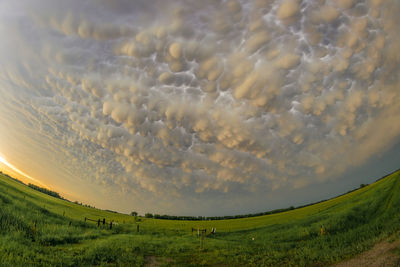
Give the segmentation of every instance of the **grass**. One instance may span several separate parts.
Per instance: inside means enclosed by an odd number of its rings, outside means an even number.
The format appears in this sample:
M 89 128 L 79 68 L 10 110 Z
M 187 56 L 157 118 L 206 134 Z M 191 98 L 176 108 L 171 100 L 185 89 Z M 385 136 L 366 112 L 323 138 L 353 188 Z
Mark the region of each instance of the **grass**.
M 363 188 L 330 200 L 306 207 L 272 215 L 229 220 L 207 221 L 176 221 L 142 218 L 138 222 L 131 216 L 86 207 L 49 196 L 28 187 L 4 176 L 0 176 L 0 265 L 9 266 L 35 265 L 40 266 L 142 266 L 151 259 L 155 259 L 161 264 L 168 266 L 242 266 L 324 266 L 344 260 L 372 247 L 377 242 L 400 231 L 400 171 L 389 176 Z M 198 227 L 209 230 L 215 226 L 218 234 L 206 236 L 201 250 L 200 240 L 194 233 L 192 237 L 191 227 Z M 118 223 L 110 230 L 108 225 L 97 227 L 97 223 L 84 221 L 85 217 L 93 219 L 104 218 Z M 319 231 L 322 224 L 326 229 L 326 234 L 321 236 Z M 140 223 L 140 232 L 136 233 L 136 223 Z

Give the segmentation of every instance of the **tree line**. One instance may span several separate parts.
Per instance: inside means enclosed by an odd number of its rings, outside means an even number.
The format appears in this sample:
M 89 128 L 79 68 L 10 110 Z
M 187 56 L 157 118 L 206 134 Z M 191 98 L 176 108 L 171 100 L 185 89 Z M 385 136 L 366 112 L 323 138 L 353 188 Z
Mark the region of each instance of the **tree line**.
M 6 176 L 6 177 L 11 179 L 19 183 L 24 184 L 22 181 L 16 178 L 12 177 L 11 176 L 7 174 L 2 172 L 1 170 L 0 173 L 0 174 Z
M 63 199 L 59 194 L 59 193 L 50 190 L 42 187 L 40 187 L 36 185 L 29 183 L 28 186 L 29 187 L 33 189 L 41 192 L 54 197 L 61 199 Z
M 164 215 L 148 213 L 145 214 L 145 218 L 163 219 L 170 220 L 188 220 L 192 221 L 211 220 L 220 220 L 235 219 L 253 217 L 272 214 L 279 213 L 295 209 L 296 208 L 292 206 L 288 208 L 277 209 L 270 211 L 257 213 L 245 214 L 238 215 L 222 216 L 186 216 Z M 135 216 L 134 213 L 137 214 L 136 212 L 132 212 L 131 215 Z
M 273 214 L 280 213 L 296 209 L 302 208 L 320 203 L 330 200 L 329 199 L 325 199 L 319 201 L 299 206 L 295 207 L 291 206 L 287 208 L 276 209 L 271 211 L 256 213 L 237 215 L 227 216 L 213 216 L 209 217 L 201 216 L 185 216 L 163 215 L 149 213 L 146 213 L 144 217 L 147 218 L 161 219 L 170 220 L 189 220 L 193 221 L 210 220 L 221 220 L 234 219 L 254 217 Z M 360 187 L 349 191 L 339 196 L 341 196 L 350 193 L 366 186 L 369 184 L 360 184 Z M 134 211 L 130 214 L 133 216 L 138 216 L 137 212 Z M 338 197 L 338 196 L 330 198 L 331 199 Z

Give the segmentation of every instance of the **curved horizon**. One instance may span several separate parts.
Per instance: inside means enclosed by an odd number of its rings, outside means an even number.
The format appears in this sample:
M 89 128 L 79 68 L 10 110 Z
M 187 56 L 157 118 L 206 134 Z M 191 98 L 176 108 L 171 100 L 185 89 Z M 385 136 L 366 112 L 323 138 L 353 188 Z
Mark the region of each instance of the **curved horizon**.
M 7 0 L 0 3 L 0 62 L 0 149 L 10 166 L 23 166 L 24 174 L 57 191 L 64 191 L 80 202 L 111 210 L 175 214 L 237 214 L 281 207 L 298 206 L 331 197 L 400 167 L 400 58 L 400 39 L 398 33 L 400 3 L 396 1 L 366 0 L 319 1 L 315 0 L 232 0 L 210 1 L 157 0 L 79 1 L 22 0 L 18 2 Z

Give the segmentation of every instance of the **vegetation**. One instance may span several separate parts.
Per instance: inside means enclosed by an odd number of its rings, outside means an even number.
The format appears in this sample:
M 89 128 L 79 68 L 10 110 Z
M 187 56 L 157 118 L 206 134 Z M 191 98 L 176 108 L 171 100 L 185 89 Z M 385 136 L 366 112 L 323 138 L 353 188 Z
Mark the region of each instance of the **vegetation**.
M 263 212 L 256 213 L 235 215 L 227 216 L 214 216 L 210 217 L 202 216 L 185 216 L 167 215 L 163 215 L 148 213 L 145 214 L 145 218 L 150 218 L 172 220 L 185 220 L 190 221 L 213 220 L 223 220 L 245 218 L 252 217 L 256 217 L 260 216 L 273 214 L 280 213 L 291 210 L 305 207 L 326 201 L 328 200 L 322 200 L 317 202 L 304 205 L 296 207 L 292 206 L 288 208 L 284 208 Z M 62 197 L 58 193 L 36 185 L 29 183 L 28 186 L 36 190 L 54 197 L 70 201 Z M 86 207 L 92 208 L 96 207 L 76 201 L 74 201 L 75 204 L 82 205 Z M 129 214 L 134 217 L 138 216 L 138 212 L 133 211 Z M 19 180 L 6 175 L 9 178 L 13 179 L 18 182 L 25 184 Z M 119 213 L 112 210 L 106 209 L 106 211 L 114 213 Z M 369 184 L 361 184 L 360 188 L 367 186 Z M 358 189 L 357 188 L 346 192 L 349 193 L 354 191 Z
M 31 265 L 44 266 L 72 266 L 103 265 L 142 266 L 151 260 L 165 265 L 192 266 L 213 266 L 217 265 L 240 266 L 323 266 L 343 260 L 372 247 L 374 243 L 400 231 L 400 171 L 385 178 L 347 194 L 316 204 L 275 214 L 237 219 L 210 221 L 166 220 L 154 219 L 158 215 L 148 214 L 144 217 L 138 217 L 86 207 L 41 193 L 0 174 L 0 264 L 12 266 Z M 208 230 L 201 250 L 200 245 L 202 238 L 197 237 L 197 228 Z M 213 227 L 218 231 L 212 235 L 208 234 Z M 326 230 L 321 236 L 321 225 Z M 112 229 L 107 224 L 114 221 Z M 107 222 L 98 224 L 99 219 Z
M 247 214 L 228 216 L 214 216 L 210 217 L 200 216 L 184 216 L 166 215 L 162 215 L 156 214 L 146 213 L 145 217 L 148 218 L 162 219 L 169 220 L 187 220 L 191 221 L 212 220 L 223 220 L 236 219 L 243 218 L 256 217 L 260 216 L 273 214 L 280 213 L 291 210 L 295 209 L 292 205 L 291 207 L 282 209 L 278 209 L 270 211 L 258 213 Z
M 134 211 L 132 211 L 131 214 L 131 216 L 135 216 L 134 217 L 138 216 L 138 212 Z
M 28 186 L 33 189 L 41 192 L 54 197 L 62 199 L 62 197 L 58 194 L 60 193 L 55 192 L 45 188 L 29 183 Z

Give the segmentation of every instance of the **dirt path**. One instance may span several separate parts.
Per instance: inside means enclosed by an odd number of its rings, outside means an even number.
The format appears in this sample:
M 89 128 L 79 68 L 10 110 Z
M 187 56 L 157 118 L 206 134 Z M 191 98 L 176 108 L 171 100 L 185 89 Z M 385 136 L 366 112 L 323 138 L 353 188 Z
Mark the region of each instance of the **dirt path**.
M 358 266 L 381 267 L 400 267 L 400 256 L 396 251 L 400 246 L 400 240 L 397 240 L 393 242 L 383 241 L 378 243 L 371 249 L 362 253 L 357 256 L 353 258 L 334 265 L 331 267 L 349 267 Z
M 157 267 L 162 265 L 160 264 L 155 256 L 148 256 L 146 257 L 145 258 L 145 262 L 144 266 L 149 267 Z
M 360 266 L 377 267 L 400 267 L 400 256 L 397 251 L 398 248 L 400 248 L 400 239 L 393 242 L 389 242 L 386 240 L 376 244 L 373 248 L 360 254 L 353 258 L 339 263 L 331 266 L 332 267 L 356 267 Z M 158 267 L 162 265 L 160 258 L 153 256 L 146 256 L 144 266 L 149 267 Z M 169 258 L 167 261 L 171 261 Z
M 144 266 L 147 267 L 158 267 L 162 266 L 162 265 L 167 263 L 171 264 L 173 262 L 172 259 L 168 258 L 162 258 L 154 256 L 145 256 L 145 261 Z

